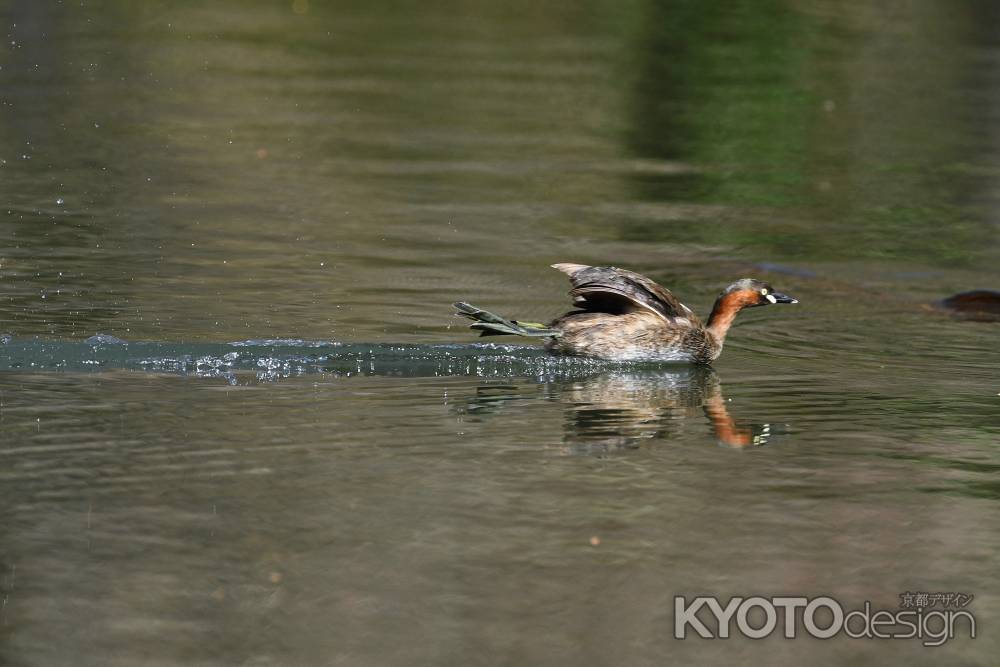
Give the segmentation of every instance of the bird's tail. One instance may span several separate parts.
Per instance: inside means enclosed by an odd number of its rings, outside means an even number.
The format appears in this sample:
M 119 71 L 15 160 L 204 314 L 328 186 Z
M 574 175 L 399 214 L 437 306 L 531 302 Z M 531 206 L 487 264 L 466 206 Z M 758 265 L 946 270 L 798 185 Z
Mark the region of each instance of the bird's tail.
M 457 310 L 457 314 L 468 318 L 474 321 L 469 327 L 481 331 L 481 336 L 504 335 L 514 335 L 530 337 L 557 337 L 561 335 L 559 331 L 545 327 L 543 324 L 522 322 L 506 319 L 487 311 L 483 310 L 464 302 L 458 302 L 453 304 Z

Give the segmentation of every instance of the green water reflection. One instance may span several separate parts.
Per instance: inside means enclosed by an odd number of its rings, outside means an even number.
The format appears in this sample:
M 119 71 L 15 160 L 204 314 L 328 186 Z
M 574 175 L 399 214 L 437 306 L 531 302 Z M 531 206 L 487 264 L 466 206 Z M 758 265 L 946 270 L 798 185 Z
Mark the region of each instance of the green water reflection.
M 498 285 L 522 281 L 536 290 L 550 259 L 588 258 L 650 270 L 671 265 L 671 280 L 724 283 L 733 269 L 718 261 L 851 262 L 987 271 L 996 263 L 994 112 L 991 3 L 916 3 L 905 11 L 803 2 L 585 4 L 572 8 L 451 3 L 422 7 L 306 3 L 300 15 L 281 5 L 108 2 L 72 5 L 6 2 L 10 38 L 4 66 L 3 145 L 4 317 L 17 331 L 63 336 L 104 330 L 150 338 L 304 335 L 363 340 L 389 333 L 445 336 L 436 304 L 470 292 L 520 303 L 554 304 L 556 296 L 514 294 Z

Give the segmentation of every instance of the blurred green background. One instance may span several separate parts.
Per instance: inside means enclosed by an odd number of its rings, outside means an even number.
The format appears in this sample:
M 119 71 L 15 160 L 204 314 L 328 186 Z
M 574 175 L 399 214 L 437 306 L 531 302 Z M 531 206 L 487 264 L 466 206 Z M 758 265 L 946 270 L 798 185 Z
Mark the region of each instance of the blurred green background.
M 0 8 L 5 25 L 0 133 L 1 318 L 11 331 L 67 338 L 106 330 L 124 337 L 181 340 L 281 335 L 358 340 L 444 340 L 449 301 L 473 297 L 544 320 L 562 307 L 561 280 L 545 266 L 554 260 L 612 263 L 648 272 L 705 305 L 733 276 L 775 263 L 832 280 L 866 273 L 889 279 L 888 290 L 928 297 L 989 284 L 998 259 L 997 4 L 988 1 L 857 3 L 808 1 L 504 3 L 460 2 L 6 2 Z

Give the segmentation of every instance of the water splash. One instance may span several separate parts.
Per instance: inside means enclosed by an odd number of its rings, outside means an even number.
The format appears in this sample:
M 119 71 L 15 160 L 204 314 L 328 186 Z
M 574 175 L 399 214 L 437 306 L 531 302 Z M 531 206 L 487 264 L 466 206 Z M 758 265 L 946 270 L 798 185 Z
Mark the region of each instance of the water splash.
M 202 343 L 130 342 L 105 334 L 98 334 L 83 341 L 61 341 L 9 339 L 0 352 L 0 371 L 34 371 L 91 372 L 125 370 L 216 377 L 235 384 L 239 375 L 251 375 L 261 382 L 314 373 L 336 376 L 377 375 L 408 377 L 469 376 L 480 377 L 534 377 L 541 380 L 588 376 L 611 369 L 638 368 L 643 366 L 580 358 L 552 356 L 539 347 L 496 344 L 449 344 L 435 345 L 367 344 L 291 339 L 246 340 L 223 344 Z

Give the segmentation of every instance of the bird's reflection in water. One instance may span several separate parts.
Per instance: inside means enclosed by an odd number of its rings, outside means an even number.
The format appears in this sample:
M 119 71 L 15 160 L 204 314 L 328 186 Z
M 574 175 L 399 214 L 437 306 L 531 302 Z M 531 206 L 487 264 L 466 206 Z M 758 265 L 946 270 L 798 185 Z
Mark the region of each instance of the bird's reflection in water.
M 727 407 L 718 375 L 709 367 L 683 367 L 685 368 L 612 372 L 586 377 L 552 380 L 539 385 L 485 384 L 477 388 L 476 395 L 466 402 L 465 411 L 471 415 L 486 415 L 518 401 L 537 400 L 539 391 L 546 400 L 561 402 L 565 407 L 564 445 L 574 450 L 601 451 L 636 448 L 653 439 L 667 440 L 694 429 L 709 431 L 719 445 L 735 448 L 744 448 L 768 444 L 775 432 L 771 424 L 737 421 Z

